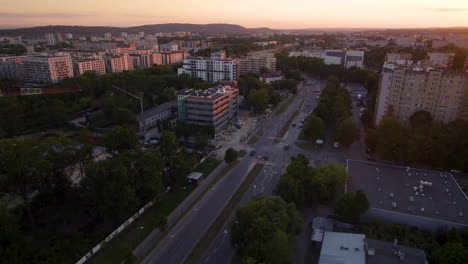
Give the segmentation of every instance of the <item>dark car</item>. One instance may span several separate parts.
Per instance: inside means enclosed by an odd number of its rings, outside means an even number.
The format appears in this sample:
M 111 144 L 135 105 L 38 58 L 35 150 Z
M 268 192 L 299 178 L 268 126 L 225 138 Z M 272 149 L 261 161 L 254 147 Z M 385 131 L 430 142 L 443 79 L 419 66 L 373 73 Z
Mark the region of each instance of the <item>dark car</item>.
M 289 145 L 287 143 L 285 146 L 284 144 L 284 149 L 287 150 L 289 149 Z
M 250 156 L 255 156 L 256 154 L 256 150 L 251 150 L 250 152 Z
M 292 127 L 295 127 L 297 125 L 294 123 L 293 122 Z

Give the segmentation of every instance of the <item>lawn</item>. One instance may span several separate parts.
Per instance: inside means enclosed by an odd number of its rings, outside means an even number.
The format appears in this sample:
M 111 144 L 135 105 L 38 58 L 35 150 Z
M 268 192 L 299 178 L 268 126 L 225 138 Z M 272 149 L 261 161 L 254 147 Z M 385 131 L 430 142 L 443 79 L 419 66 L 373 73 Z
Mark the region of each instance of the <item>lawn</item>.
M 246 192 L 255 179 L 258 174 L 260 173 L 264 166 L 263 164 L 256 164 L 252 169 L 231 198 L 217 217 L 213 223 L 197 244 L 189 255 L 184 262 L 184 264 L 197 264 L 202 257 L 204 253 L 209 247 L 218 234 L 225 223 L 229 218 L 233 214 L 236 207 L 241 200 L 243 196 Z
M 264 131 L 262 130 L 258 130 L 260 131 L 257 131 L 256 135 L 257 133 L 257 136 L 263 136 L 264 135 Z
M 290 98 L 283 104 L 280 107 L 275 113 L 275 115 L 279 115 L 285 111 L 294 100 L 296 96 L 297 95 L 295 95 Z
M 207 158 L 207 159 L 195 168 L 194 171 L 203 173 L 203 177 L 205 178 L 209 176 L 214 169 L 219 166 L 222 162 L 222 161 L 217 159 L 211 158 Z
M 252 145 L 258 142 L 260 138 L 254 135 L 247 143 L 247 144 Z
M 296 142 L 295 145 L 302 149 L 317 152 L 319 152 L 321 148 L 316 144 L 312 142 Z
M 282 128 L 279 132 L 277 136 L 281 138 L 284 136 L 293 122 L 295 118 L 299 113 L 299 112 L 297 109 L 291 116 L 288 120 L 283 126 Z
M 246 151 L 245 150 L 242 150 L 238 151 L 237 155 L 238 153 L 238 157 L 244 157 L 246 155 Z

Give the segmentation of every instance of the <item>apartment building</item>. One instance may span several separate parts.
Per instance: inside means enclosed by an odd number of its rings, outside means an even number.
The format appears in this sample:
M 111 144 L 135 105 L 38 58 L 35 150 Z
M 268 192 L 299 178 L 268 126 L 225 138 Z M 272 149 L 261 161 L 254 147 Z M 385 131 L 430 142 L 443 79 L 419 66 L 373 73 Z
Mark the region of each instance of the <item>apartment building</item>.
M 187 54 L 186 51 L 182 51 L 181 50 L 177 51 L 171 51 L 161 52 L 162 60 L 162 64 L 167 65 L 176 63 L 181 62 L 185 59 Z
M 274 53 L 262 53 L 258 54 L 250 55 L 248 56 L 240 59 L 240 74 L 241 76 L 246 75 L 251 72 L 259 72 L 261 68 L 266 68 L 271 71 L 276 71 L 276 58 L 274 57 Z
M 106 73 L 106 69 L 104 60 L 102 59 L 75 59 L 74 62 L 74 72 L 76 76 L 81 75 L 87 71 L 92 71 L 96 72 L 97 75 L 101 75 Z
M 236 121 L 238 116 L 238 99 L 239 91 L 235 82 L 234 84 L 223 84 L 204 90 L 198 90 L 188 89 L 178 92 L 178 114 L 179 120 L 188 124 L 199 126 L 213 126 L 216 133 L 222 130 L 228 126 L 230 122 Z
M 106 71 L 110 73 L 115 73 L 124 71 L 131 70 L 135 67 L 133 67 L 133 62 L 132 57 L 126 54 L 122 55 L 109 55 L 105 57 Z
M 460 73 L 446 71 L 442 68 L 424 67 L 417 65 L 397 65 L 385 64 L 382 73 L 377 98 L 377 102 L 375 112 L 375 123 L 378 124 L 384 115 L 391 111 L 401 121 L 408 122 L 412 114 L 419 110 L 423 110 L 431 113 L 435 121 L 448 122 L 452 121 L 458 118 L 468 118 L 467 106 L 468 82 L 468 73 Z
M 408 61 L 412 59 L 412 54 L 408 53 L 387 53 L 385 59 L 385 63 L 396 64 L 402 64 L 403 61 Z
M 365 52 L 356 50 L 301 50 L 297 51 L 288 52 L 290 57 L 295 56 L 302 56 L 312 58 L 316 58 L 323 59 L 324 63 L 328 65 L 341 65 L 346 68 L 354 67 L 363 68 L 363 61 Z
M 73 70 L 72 61 L 70 56 L 30 56 L 32 57 L 27 57 L 22 60 L 22 78 L 25 82 L 36 83 L 41 83 L 45 84 L 50 82 L 55 83 L 67 77 L 74 77 Z
M 454 64 L 455 54 L 453 53 L 445 53 L 429 52 L 427 55 L 426 60 L 433 64 L 434 65 L 444 65 L 448 68 L 446 69 L 452 69 Z
M 4 56 L 0 57 L 0 78 L 13 79 L 20 79 L 22 76 L 22 62 L 24 58 L 29 57 L 27 56 Z
M 260 75 L 260 80 L 265 83 L 270 84 L 276 81 L 280 80 L 284 80 L 285 78 L 284 74 L 281 72 L 270 72 L 272 73 L 268 73 Z
M 205 81 L 215 83 L 222 80 L 237 81 L 239 74 L 239 60 L 230 58 L 226 59 L 205 59 L 200 57 L 196 58 L 187 59 L 183 60 L 183 67 L 178 69 L 178 75 L 186 73 L 193 77 L 197 77 L 202 79 Z

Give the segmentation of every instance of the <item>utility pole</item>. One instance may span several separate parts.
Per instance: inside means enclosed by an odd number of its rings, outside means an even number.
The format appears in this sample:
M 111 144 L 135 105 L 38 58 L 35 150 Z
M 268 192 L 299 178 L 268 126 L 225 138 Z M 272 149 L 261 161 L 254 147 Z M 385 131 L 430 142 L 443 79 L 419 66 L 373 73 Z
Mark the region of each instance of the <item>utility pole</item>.
M 142 117 L 143 118 L 143 114 L 144 110 L 143 109 L 143 92 L 140 92 L 140 96 L 135 95 L 124 90 L 114 85 L 111 86 L 111 87 L 130 96 L 139 100 L 140 102 L 140 106 Z M 143 120 L 143 132 L 147 132 L 146 131 L 145 121 Z

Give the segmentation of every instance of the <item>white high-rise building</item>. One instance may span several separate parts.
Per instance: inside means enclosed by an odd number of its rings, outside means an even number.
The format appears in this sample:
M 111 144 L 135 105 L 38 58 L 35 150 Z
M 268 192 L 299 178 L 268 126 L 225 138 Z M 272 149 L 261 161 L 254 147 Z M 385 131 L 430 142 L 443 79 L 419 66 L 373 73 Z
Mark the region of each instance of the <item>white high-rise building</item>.
M 183 67 L 178 69 L 178 75 L 186 73 L 193 77 L 197 77 L 202 79 L 205 81 L 214 83 L 220 81 L 220 80 L 237 81 L 240 72 L 238 59 L 214 59 L 194 58 L 189 59 L 184 59 L 183 63 Z
M 112 34 L 110 33 L 104 33 L 104 37 L 107 41 L 108 40 L 112 39 Z
M 38 83 L 55 83 L 65 78 L 69 77 L 73 77 L 73 70 L 72 61 L 70 56 L 35 56 L 33 57 L 27 57 L 23 59 L 22 64 L 23 74 L 22 78 L 25 82 Z

